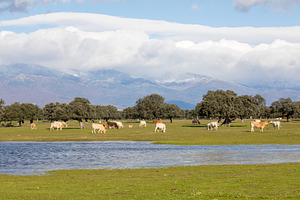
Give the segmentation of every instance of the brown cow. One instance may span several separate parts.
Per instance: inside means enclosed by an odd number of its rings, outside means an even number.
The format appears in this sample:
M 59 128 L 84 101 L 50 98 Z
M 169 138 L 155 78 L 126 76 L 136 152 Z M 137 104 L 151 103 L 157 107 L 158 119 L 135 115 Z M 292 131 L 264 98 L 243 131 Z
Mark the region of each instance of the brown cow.
M 119 127 L 117 123 L 115 122 L 108 122 L 107 124 L 109 129 L 113 128 L 111 127 L 119 129 Z
M 257 122 L 251 121 L 251 132 L 254 132 L 254 128 L 260 128 L 260 131 L 263 132 L 263 130 L 268 123 L 268 121 L 261 122 Z
M 153 120 L 153 121 L 155 124 L 158 123 L 162 123 L 162 120 Z

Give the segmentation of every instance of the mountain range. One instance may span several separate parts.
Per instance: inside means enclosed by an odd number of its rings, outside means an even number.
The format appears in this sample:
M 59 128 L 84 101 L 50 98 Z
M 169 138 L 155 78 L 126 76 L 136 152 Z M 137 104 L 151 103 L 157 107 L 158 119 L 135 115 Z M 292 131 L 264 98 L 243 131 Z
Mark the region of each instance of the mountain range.
M 285 98 L 289 97 L 294 101 L 300 101 L 300 91 L 293 89 L 263 88 L 258 88 L 227 82 L 210 77 L 197 74 L 188 73 L 175 80 L 161 82 L 163 81 L 148 80 L 141 77 L 135 77 L 127 73 L 114 70 L 102 70 L 88 71 L 84 72 L 80 71 L 69 73 L 64 72 L 37 65 L 19 64 L 14 64 L 10 65 L 0 65 L 0 96 L 8 105 L 15 102 L 36 104 L 42 108 L 45 105 L 52 102 L 68 103 L 76 97 L 83 97 L 89 99 L 92 105 L 113 105 L 120 109 L 135 105 L 136 100 L 150 94 L 156 93 L 164 97 L 166 102 L 176 104 L 183 109 L 194 109 L 196 104 L 202 101 L 202 97 L 209 89 L 214 91 L 218 89 L 235 91 L 238 95 L 248 94 L 246 95 L 254 95 L 259 94 L 267 100 L 267 105 L 281 98 Z

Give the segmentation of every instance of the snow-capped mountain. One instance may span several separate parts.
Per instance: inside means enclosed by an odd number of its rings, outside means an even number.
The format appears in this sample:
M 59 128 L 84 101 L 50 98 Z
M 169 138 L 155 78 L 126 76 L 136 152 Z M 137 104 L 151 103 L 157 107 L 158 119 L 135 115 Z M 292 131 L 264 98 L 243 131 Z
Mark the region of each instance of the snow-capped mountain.
M 226 90 L 232 90 L 240 95 L 244 94 L 251 95 L 259 94 L 265 98 L 269 104 L 282 97 L 285 98 L 289 97 L 296 101 L 300 100 L 300 91 L 284 89 L 279 90 L 274 88 L 262 89 L 258 89 L 237 84 L 226 82 L 202 75 L 194 74 L 185 74 L 172 80 L 160 81 L 149 80 L 139 77 L 134 77 L 129 74 L 113 70 L 103 70 L 83 72 L 72 72 L 68 73 L 47 68 L 42 66 L 21 64 L 14 64 L 16 65 L 0 66 L 0 96 L 8 105 L 15 102 L 26 103 L 33 103 L 42 107 L 46 104 L 53 102 L 68 103 L 76 97 L 82 97 L 87 98 L 95 105 L 113 105 L 121 109 L 135 105 L 136 100 L 150 94 L 155 93 L 162 95 L 168 102 L 176 104 L 185 109 L 192 109 L 202 100 L 202 96 L 209 90 L 215 90 L 219 89 Z

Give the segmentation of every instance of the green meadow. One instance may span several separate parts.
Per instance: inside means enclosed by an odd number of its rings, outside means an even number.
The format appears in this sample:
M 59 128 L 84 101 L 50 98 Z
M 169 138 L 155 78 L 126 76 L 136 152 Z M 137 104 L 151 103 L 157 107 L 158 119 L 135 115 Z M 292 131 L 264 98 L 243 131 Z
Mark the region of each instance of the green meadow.
M 235 120 L 231 125 L 231 127 L 219 127 L 218 130 L 206 131 L 206 124 L 210 121 L 206 120 L 201 120 L 201 125 L 193 125 L 190 120 L 174 120 L 172 124 L 167 120 L 163 120 L 167 127 L 166 133 L 158 132 L 154 133 L 155 125 L 152 121 L 147 121 L 147 128 L 139 128 L 139 123 L 135 120 L 131 121 L 122 121 L 124 125 L 124 128 L 118 129 L 108 129 L 106 134 L 92 134 L 91 122 L 85 125 L 85 129 L 80 129 L 78 121 L 72 121 L 68 122 L 68 128 L 64 128 L 62 131 L 49 131 L 50 123 L 47 121 L 41 121 L 35 122 L 37 126 L 37 130 L 31 130 L 29 122 L 25 122 L 24 126 L 18 127 L 0 127 L 0 141 L 109 141 L 152 141 L 158 144 L 200 145 L 227 145 L 250 144 L 300 144 L 300 120 L 293 120 L 289 122 L 281 121 L 282 129 L 274 129 L 269 123 L 262 133 L 256 127 L 255 132 L 250 132 L 250 120 L 245 120 L 243 123 L 239 120 Z M 128 128 L 128 125 L 133 125 L 133 128 Z
M 300 199 L 300 163 L 285 163 L 283 164 L 248 165 L 214 165 L 192 166 L 177 166 L 165 168 L 115 170 L 61 170 L 48 172 L 44 175 L 22 176 L 0 174 L 0 199 L 121 199 L 220 199 Z M 122 121 L 125 128 L 117 129 L 108 129 L 106 134 L 92 134 L 90 122 L 81 130 L 77 121 L 68 122 L 69 126 L 61 131 L 49 131 L 50 123 L 46 121 L 35 122 L 38 130 L 31 130 L 28 121 L 22 127 L 0 127 L 0 141 L 103 141 L 107 140 L 144 141 L 151 141 L 158 144 L 201 145 L 276 144 L 300 144 L 300 120 L 294 120 L 288 122 L 282 121 L 282 128 L 278 130 L 269 125 L 261 133 L 257 128 L 254 132 L 250 132 L 250 120 L 245 120 L 244 124 L 239 120 L 234 121 L 230 127 L 221 127 L 216 131 L 206 131 L 207 120 L 201 120 L 201 125 L 193 125 L 190 120 L 174 120 L 172 124 L 166 120 L 167 129 L 166 133 L 154 133 L 155 124 L 148 120 L 147 128 L 139 128 L 137 121 Z M 134 128 L 127 128 L 131 123 Z

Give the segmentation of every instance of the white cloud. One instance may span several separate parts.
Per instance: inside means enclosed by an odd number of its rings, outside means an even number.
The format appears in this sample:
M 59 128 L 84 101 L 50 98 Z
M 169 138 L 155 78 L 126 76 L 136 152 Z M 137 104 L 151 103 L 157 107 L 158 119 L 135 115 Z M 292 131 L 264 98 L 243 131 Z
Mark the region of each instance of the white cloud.
M 177 24 L 161 21 L 141 20 L 118 18 L 101 15 L 73 14 L 73 18 L 67 13 L 51 14 L 10 21 L 0 21 L 0 26 L 5 27 L 21 25 L 34 25 L 47 24 L 52 26 L 57 25 L 53 28 L 42 29 L 29 33 L 17 33 L 6 31 L 0 32 L 0 64 L 21 63 L 37 64 L 61 70 L 114 69 L 130 73 L 134 75 L 162 80 L 177 77 L 186 72 L 195 73 L 211 76 L 218 79 L 252 85 L 264 85 L 271 86 L 279 81 L 282 87 L 300 87 L 300 80 L 298 76 L 300 72 L 300 50 L 299 27 L 271 28 L 214 28 L 202 26 Z
M 98 14 L 84 13 L 69 13 L 62 12 L 60 13 L 52 13 L 27 17 L 14 20 L 0 21 L 0 27 L 4 27 L 9 28 L 10 26 L 25 27 L 29 26 L 32 27 L 38 27 L 41 25 L 47 25 L 53 27 L 61 26 L 60 27 L 72 26 L 84 31 L 94 32 L 123 30 L 132 30 L 146 32 L 151 38 L 170 39 L 175 41 L 190 40 L 197 43 L 198 42 L 210 40 L 217 41 L 222 39 L 235 40 L 240 42 L 252 44 L 265 43 L 270 43 L 277 39 L 281 39 L 290 42 L 300 42 L 300 26 L 294 27 L 263 27 L 259 28 L 249 27 L 244 27 L 230 28 L 224 27 L 218 28 L 206 26 L 174 23 L 164 21 L 140 19 L 124 18 Z
M 234 0 L 234 4 L 236 9 L 240 11 L 246 11 L 250 10 L 253 7 L 257 5 L 270 6 L 274 8 L 279 11 L 288 10 L 290 10 L 292 4 L 300 4 L 300 0 Z

